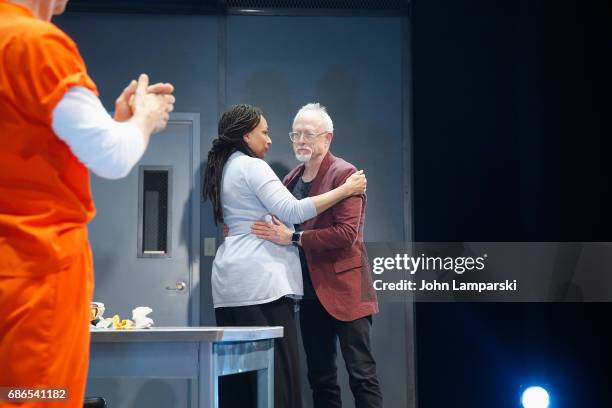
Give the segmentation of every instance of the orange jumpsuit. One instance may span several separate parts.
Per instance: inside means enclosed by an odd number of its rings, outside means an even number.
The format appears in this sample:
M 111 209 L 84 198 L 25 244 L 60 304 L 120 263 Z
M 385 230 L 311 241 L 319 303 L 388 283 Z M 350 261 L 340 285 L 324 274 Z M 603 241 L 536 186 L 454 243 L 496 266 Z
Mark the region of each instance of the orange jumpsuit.
M 54 24 L 35 19 L 29 9 L 0 0 L 0 387 L 59 387 L 68 389 L 69 403 L 29 402 L 16 404 L 0 401 L 0 407 L 16 406 L 29 407 L 82 407 L 89 355 L 89 304 L 92 299 L 93 287 L 92 259 L 87 236 L 86 223 L 94 216 L 95 210 L 91 196 L 88 171 L 54 133 L 51 127 L 52 110 L 71 86 L 83 86 L 97 93 L 96 86 L 87 74 L 85 65 L 74 42 Z

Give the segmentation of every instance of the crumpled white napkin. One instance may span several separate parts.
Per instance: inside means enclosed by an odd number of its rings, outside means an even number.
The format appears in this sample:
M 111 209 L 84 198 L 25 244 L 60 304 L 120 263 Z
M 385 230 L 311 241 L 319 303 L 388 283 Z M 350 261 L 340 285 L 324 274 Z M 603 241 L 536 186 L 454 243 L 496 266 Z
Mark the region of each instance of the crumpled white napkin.
M 144 306 L 140 306 L 133 309 L 132 314 L 132 319 L 135 324 L 135 328 L 149 328 L 154 325 L 154 321 L 150 318 L 146 316 L 151 313 L 152 309 L 149 307 Z

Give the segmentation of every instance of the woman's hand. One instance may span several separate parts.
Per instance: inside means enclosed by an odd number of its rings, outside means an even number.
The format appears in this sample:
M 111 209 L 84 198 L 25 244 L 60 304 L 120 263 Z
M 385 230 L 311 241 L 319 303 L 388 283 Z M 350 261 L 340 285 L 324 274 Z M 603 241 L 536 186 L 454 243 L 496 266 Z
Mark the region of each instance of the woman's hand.
M 272 223 L 267 223 L 263 221 L 258 221 L 251 226 L 251 232 L 259 238 L 272 242 L 279 245 L 291 245 L 292 243 L 291 239 L 293 232 L 283 223 L 276 217 L 272 216 Z
M 343 186 L 344 186 L 346 190 L 347 196 L 358 195 L 365 193 L 367 185 L 367 180 L 363 171 L 364 170 L 359 170 L 351 175 L 345 182 Z

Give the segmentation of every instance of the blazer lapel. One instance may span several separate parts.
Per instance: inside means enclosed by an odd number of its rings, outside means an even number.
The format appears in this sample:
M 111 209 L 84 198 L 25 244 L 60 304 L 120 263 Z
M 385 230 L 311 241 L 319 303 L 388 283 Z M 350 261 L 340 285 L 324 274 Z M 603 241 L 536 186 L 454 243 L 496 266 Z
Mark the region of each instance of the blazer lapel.
M 290 173 L 285 185 L 290 192 L 291 192 L 297 182 L 298 178 L 302 176 L 305 167 L 304 164 L 302 164 L 296 168 Z
M 315 178 L 313 179 L 309 194 L 310 197 L 315 196 L 327 191 L 321 191 L 323 186 L 322 182 L 334 158 L 334 156 L 328 151 L 322 162 L 320 167 Z
M 309 193 L 309 198 L 320 194 L 326 192 L 328 187 L 327 184 L 329 183 L 324 183 L 325 176 L 334 158 L 334 157 L 329 151 L 324 158 L 318 171 L 317 174 L 313 180 Z M 302 227 L 304 230 L 313 228 L 318 217 L 314 217 L 304 223 Z

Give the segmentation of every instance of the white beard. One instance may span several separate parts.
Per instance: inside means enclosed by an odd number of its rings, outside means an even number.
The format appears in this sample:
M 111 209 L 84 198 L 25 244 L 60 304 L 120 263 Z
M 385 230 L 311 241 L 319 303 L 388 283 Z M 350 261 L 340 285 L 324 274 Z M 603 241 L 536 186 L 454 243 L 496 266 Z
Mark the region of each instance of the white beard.
M 302 163 L 306 163 L 307 162 L 311 159 L 312 155 L 312 152 L 311 152 L 307 154 L 305 154 L 295 153 L 295 156 L 298 161 Z

